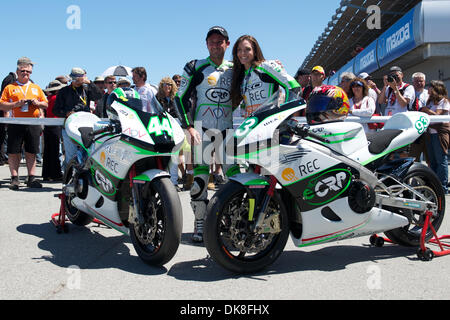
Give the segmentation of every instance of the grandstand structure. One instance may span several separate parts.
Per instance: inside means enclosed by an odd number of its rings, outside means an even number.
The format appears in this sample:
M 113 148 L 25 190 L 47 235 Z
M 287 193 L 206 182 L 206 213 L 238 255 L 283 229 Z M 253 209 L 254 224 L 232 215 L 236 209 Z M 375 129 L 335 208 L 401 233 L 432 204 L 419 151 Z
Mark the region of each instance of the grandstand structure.
M 382 85 L 382 76 L 387 74 L 390 67 L 394 65 L 400 66 L 403 70 L 405 81 L 411 82 L 411 74 L 419 71 L 427 74 L 427 83 L 432 80 L 443 80 L 450 89 L 450 0 L 342 0 L 335 12 L 300 67 L 310 69 L 316 65 L 323 65 L 328 77 L 324 83 L 337 85 L 339 81 L 339 77 L 343 72 L 350 71 L 357 75 L 362 72 L 367 72 L 374 78 L 378 85 Z M 376 13 L 379 20 L 379 25 L 374 27 L 373 23 Z M 355 51 L 357 45 L 364 49 L 359 52 Z M 379 9 L 378 13 L 372 9 Z

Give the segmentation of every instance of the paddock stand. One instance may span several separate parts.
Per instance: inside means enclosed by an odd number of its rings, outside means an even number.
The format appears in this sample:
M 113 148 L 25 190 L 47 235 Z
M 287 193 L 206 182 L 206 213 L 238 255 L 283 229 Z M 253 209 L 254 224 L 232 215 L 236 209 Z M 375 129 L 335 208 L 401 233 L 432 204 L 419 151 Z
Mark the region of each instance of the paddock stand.
M 59 198 L 61 202 L 60 204 L 60 208 L 58 213 L 54 213 L 51 217 L 51 222 L 55 225 L 57 234 L 63 233 L 61 232 L 67 233 L 69 232 L 69 228 L 65 221 L 69 221 L 70 220 L 66 217 L 65 198 L 66 197 L 64 193 L 59 193 L 61 194 L 56 194 L 53 196 Z M 99 225 L 105 225 L 101 221 L 97 219 L 93 219 L 92 223 L 96 223 Z
M 431 211 L 426 211 L 426 215 L 420 238 L 420 246 L 417 251 L 417 256 L 420 260 L 425 261 L 430 261 L 436 256 L 442 256 L 450 254 L 450 249 L 444 249 L 444 247 L 450 248 L 450 244 L 442 242 L 441 240 L 450 239 L 450 235 L 438 236 L 433 226 L 430 222 L 430 219 L 433 215 Z M 372 245 L 378 247 L 382 247 L 385 242 L 393 243 L 390 239 L 386 238 L 373 234 L 369 240 Z M 433 234 L 433 238 L 428 241 L 428 243 L 439 245 L 440 251 L 432 250 L 425 245 L 428 228 L 430 228 Z

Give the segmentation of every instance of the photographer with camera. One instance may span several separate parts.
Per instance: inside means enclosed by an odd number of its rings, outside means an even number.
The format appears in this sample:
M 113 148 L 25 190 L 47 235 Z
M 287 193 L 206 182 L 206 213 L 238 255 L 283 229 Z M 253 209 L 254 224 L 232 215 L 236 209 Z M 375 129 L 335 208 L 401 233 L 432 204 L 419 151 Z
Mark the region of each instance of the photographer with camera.
M 86 77 L 86 72 L 80 68 L 72 68 L 70 76 L 72 80 L 71 85 L 65 87 L 60 90 L 57 96 L 53 110 L 53 112 L 57 117 L 66 118 L 72 114 L 81 111 L 90 112 L 90 102 L 99 100 L 102 96 L 102 93 L 98 87 Z M 63 128 L 62 133 L 65 157 L 64 166 L 66 166 L 76 152 L 77 148 L 72 142 Z
M 413 86 L 403 82 L 403 74 L 401 68 L 397 66 L 392 66 L 389 73 L 390 74 L 383 76 L 384 86 L 380 93 L 378 97 L 378 103 L 382 104 L 386 104 L 385 115 L 390 116 L 400 112 L 405 112 L 410 110 L 411 105 L 415 99 L 415 91 Z
M 43 109 L 48 108 L 48 101 L 42 89 L 37 85 L 31 82 L 30 77 L 32 73 L 34 63 L 26 57 L 19 59 L 17 66 L 17 80 L 6 86 L 3 91 L 0 101 L 0 110 L 10 112 L 12 117 L 40 118 L 43 114 Z M 21 158 L 22 146 L 24 144 L 25 153 L 25 157 L 28 173 L 27 186 L 31 188 L 41 188 L 42 184 L 35 179 L 36 167 L 36 155 L 39 151 L 40 136 L 42 131 L 40 125 L 28 125 L 8 124 L 8 133 L 7 146 L 8 160 L 11 176 L 11 183 L 9 187 L 12 190 L 18 190 L 20 183 L 18 173 Z

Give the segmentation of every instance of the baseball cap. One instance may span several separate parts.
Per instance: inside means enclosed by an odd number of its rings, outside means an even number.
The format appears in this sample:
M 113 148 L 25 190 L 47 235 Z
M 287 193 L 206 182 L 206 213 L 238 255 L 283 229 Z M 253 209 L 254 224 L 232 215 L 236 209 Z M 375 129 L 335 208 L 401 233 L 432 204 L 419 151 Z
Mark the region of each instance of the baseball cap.
M 368 74 L 369 73 L 363 72 L 359 74 L 358 77 L 362 79 L 365 79 L 371 76 Z
M 76 68 L 72 68 L 71 72 L 69 76 L 71 76 L 69 77 L 73 79 L 75 78 L 82 77 L 86 74 L 85 70 L 81 69 L 83 68 L 74 67 Z
M 321 66 L 315 66 L 314 68 L 313 66 L 311 73 L 315 71 L 316 71 L 322 74 L 323 75 L 325 75 L 325 72 L 323 67 Z
M 396 66 L 392 66 L 390 69 L 391 72 L 402 72 L 402 69 L 400 67 Z
M 34 65 L 35 63 L 31 61 L 31 59 L 27 57 L 22 57 L 17 60 L 17 65 L 25 64 L 29 64 Z
M 207 39 L 208 39 L 211 34 L 216 33 L 221 35 L 227 39 L 225 40 L 229 40 L 229 37 L 227 32 L 223 27 L 219 26 L 214 26 L 210 28 L 207 34 L 206 40 Z

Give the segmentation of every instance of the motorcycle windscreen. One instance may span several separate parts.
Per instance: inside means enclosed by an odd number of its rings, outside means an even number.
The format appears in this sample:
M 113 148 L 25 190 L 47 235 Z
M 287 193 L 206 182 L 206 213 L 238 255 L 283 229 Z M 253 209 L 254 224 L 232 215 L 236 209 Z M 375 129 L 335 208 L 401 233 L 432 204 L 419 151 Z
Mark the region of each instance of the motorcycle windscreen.
M 175 145 L 174 138 L 174 129 L 168 115 L 163 108 L 157 99 L 154 97 L 150 104 L 149 108 L 149 112 L 145 112 L 141 110 L 135 110 L 154 143 L 154 147 L 155 151 L 162 152 L 170 152 Z

